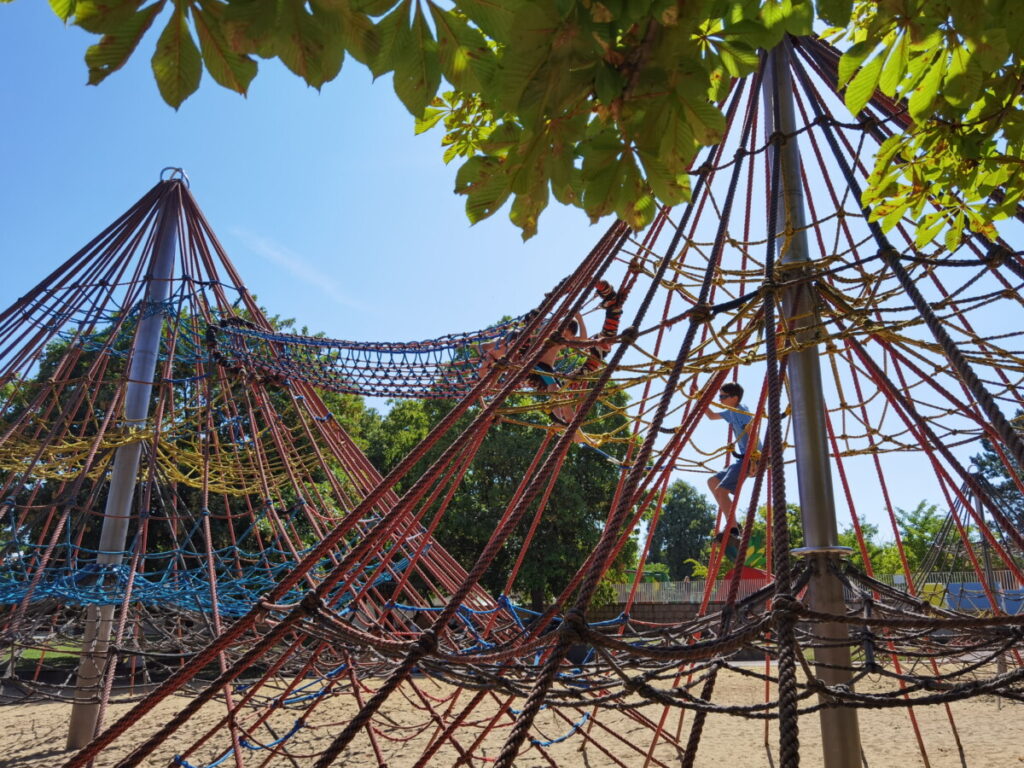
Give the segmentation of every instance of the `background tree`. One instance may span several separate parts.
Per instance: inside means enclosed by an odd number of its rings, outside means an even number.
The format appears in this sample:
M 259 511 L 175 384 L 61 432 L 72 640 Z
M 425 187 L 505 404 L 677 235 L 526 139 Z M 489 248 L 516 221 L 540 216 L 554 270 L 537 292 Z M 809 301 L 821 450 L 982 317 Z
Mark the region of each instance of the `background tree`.
M 515 583 L 514 594 L 539 610 L 560 591 L 594 548 L 600 536 L 621 468 L 583 446 L 571 447 Z M 499 420 L 491 427 L 436 531 L 437 540 L 466 568 L 472 565 L 485 545 L 541 443 L 543 430 Z M 368 457 L 386 474 L 452 408 L 451 402 L 436 400 L 409 400 L 396 402 L 370 438 Z M 511 536 L 483 579 L 483 586 L 495 594 L 503 593 L 510 571 L 524 545 L 532 513 Z M 415 477 L 428 466 L 477 414 L 476 407 L 469 412 L 408 476 Z M 633 536 L 604 579 L 610 582 L 626 579 L 625 569 L 636 563 L 636 542 Z M 597 424 L 597 432 L 612 428 L 623 417 L 614 415 Z M 603 599 L 610 599 L 611 589 L 609 585 L 602 591 Z M 611 453 L 622 453 L 622 445 L 608 447 Z M 412 482 L 406 479 L 401 489 Z
M 612 212 L 636 228 L 650 222 L 659 202 L 675 205 L 689 196 L 688 169 L 698 150 L 721 139 L 725 119 L 717 106 L 733 78 L 750 73 L 758 64 L 757 50 L 775 47 L 786 33 L 800 36 L 830 25 L 828 35 L 846 51 L 839 70 L 847 105 L 856 114 L 876 88 L 905 102 L 914 126 L 885 143 L 864 199 L 887 228 L 904 213 L 918 220 L 920 244 L 943 234 L 951 248 L 966 227 L 993 237 L 992 222 L 1014 212 L 1023 192 L 1024 117 L 1021 113 L 1024 45 L 1024 4 L 1014 0 L 643 0 L 454 0 L 446 8 L 431 0 L 181 0 L 49 0 L 57 16 L 101 38 L 85 52 L 90 84 L 97 84 L 124 65 L 157 19 L 162 26 L 151 61 L 162 98 L 175 107 L 198 88 L 204 67 L 218 84 L 244 94 L 257 71 L 257 58 L 276 58 L 317 89 L 338 75 L 347 54 L 378 76 L 392 72 L 395 92 L 424 130 L 443 121 L 445 160 L 461 159 L 456 191 L 467 196 L 466 213 L 473 222 L 495 213 L 511 198 L 510 217 L 529 237 L 550 198 L 583 208 L 593 219 Z M 930 195 L 939 203 L 938 211 L 924 205 Z
M 879 527 L 874 524 L 862 522 L 860 527 L 871 568 L 873 574 L 880 574 L 885 572 L 883 562 L 888 563 L 887 546 L 878 540 L 879 532 Z M 852 551 L 849 560 L 853 565 L 862 571 L 866 570 L 863 555 L 857 537 L 856 530 L 851 525 L 838 533 L 838 543 L 842 546 L 850 547 Z
M 70 342 L 61 339 L 48 345 L 33 375 L 24 380 L 8 381 L 0 388 L 0 426 L 8 427 L 21 418 L 33 418 L 29 409 L 37 392 L 48 392 L 44 404 L 48 428 L 79 442 L 95 438 L 125 374 L 128 354 L 137 326 L 137 317 L 132 313 L 78 340 L 79 350 L 72 350 Z M 250 447 L 260 426 L 251 424 L 243 407 L 232 414 L 226 406 L 229 402 L 244 403 L 247 384 L 242 378 L 213 376 L 203 384 L 209 389 L 197 390 L 190 362 L 176 362 L 166 385 L 173 389 L 172 400 L 180 406 L 168 415 L 198 435 L 209 422 L 222 446 Z M 381 418 L 356 395 L 320 391 L 320 397 L 339 423 L 362 448 Z M 88 510 L 103 509 L 108 488 L 101 484 L 97 489 L 68 495 L 74 483 L 34 478 L 35 505 L 56 504 Z M 207 501 L 213 547 L 229 547 L 245 529 L 249 522 L 227 507 L 235 503 L 244 508 L 241 498 L 227 502 L 223 494 L 213 493 Z M 150 525 L 146 541 L 149 553 L 179 549 L 203 552 L 206 545 L 174 538 L 183 533 L 174 525 Z M 204 505 L 200 489 L 168 479 L 164 491 L 166 499 L 172 500 L 182 517 L 197 517 Z M 293 431 L 300 452 L 307 438 L 297 427 L 300 417 L 284 387 L 267 386 L 266 392 L 284 426 Z M 103 520 L 100 515 L 86 514 L 81 516 L 81 542 L 84 547 L 97 547 Z M 0 553 L 14 544 L 13 506 L 0 510 Z M 39 529 L 47 524 L 45 515 L 33 515 L 16 531 L 19 542 L 37 542 Z M 315 543 L 317 534 L 305 516 L 295 516 L 292 523 L 305 546 Z M 92 398 L 82 398 L 81 383 L 94 367 L 101 372 L 101 384 L 91 390 Z M 265 313 L 274 331 L 289 331 L 295 327 L 295 320 Z M 317 468 L 309 479 L 322 485 L 325 499 L 333 498 L 327 472 Z M 206 323 L 182 311 L 172 323 L 179 327 Z M 292 508 L 298 498 L 292 490 L 279 500 L 283 512 Z M 256 526 L 265 537 L 273 534 L 266 517 L 259 517 Z M 349 482 L 339 462 L 329 469 L 341 483 Z M 262 492 L 247 500 L 254 510 L 265 508 Z M 200 434 L 192 447 L 202 445 L 204 439 Z M 171 323 L 166 323 L 164 331 L 169 334 Z M 186 451 L 178 459 L 187 462 Z M 300 334 L 311 335 L 305 327 Z M 342 513 L 340 505 L 333 512 Z
M 694 575 L 693 563 L 688 560 L 701 558 L 711 540 L 715 518 L 714 506 L 689 483 L 678 479 L 669 486 L 653 536 L 648 560 L 652 563 L 659 563 L 667 566 L 671 580 L 678 581 Z
M 990 441 L 982 438 L 982 453 L 972 457 L 971 461 L 977 467 L 981 474 L 991 485 L 991 492 L 994 501 L 1000 508 L 1019 528 L 1024 529 L 1024 497 L 1003 461 L 993 448 Z M 1024 434 L 1024 410 L 1018 410 L 1011 422 L 1016 430 Z M 1018 482 L 1024 475 L 1024 471 L 1014 465 L 1011 458 L 1011 465 Z

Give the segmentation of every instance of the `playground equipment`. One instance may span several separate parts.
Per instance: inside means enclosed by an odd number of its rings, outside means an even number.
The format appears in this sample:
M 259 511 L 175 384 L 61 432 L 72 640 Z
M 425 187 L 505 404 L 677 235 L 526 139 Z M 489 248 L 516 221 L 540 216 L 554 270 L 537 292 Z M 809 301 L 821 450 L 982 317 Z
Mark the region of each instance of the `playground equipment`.
M 861 525 L 853 474 L 876 478 L 897 538 L 887 463 L 907 456 L 951 509 L 959 499 L 998 568 L 1024 584 L 1018 551 L 1024 537 L 967 469 L 963 453 L 988 438 L 1011 471 L 1024 465 L 1024 442 L 1003 413 L 1020 407 L 1023 261 L 1004 241 L 990 243 L 971 233 L 919 250 L 901 221 L 886 232 L 859 203 L 868 157 L 904 120 L 899 106 L 877 95 L 858 117 L 834 118 L 837 53 L 816 39 L 797 39 L 776 48 L 758 74 L 735 84 L 724 106 L 729 134 L 697 166 L 692 202 L 660 216 L 641 238 L 617 223 L 535 310 L 505 328 L 413 345 L 366 345 L 282 335 L 267 325 L 232 270 L 212 272 L 215 241 L 179 181 L 157 187 L 154 196 L 178 195 L 180 260 L 204 267 L 167 294 L 216 297 L 180 304 L 163 336 L 151 417 L 120 426 L 125 382 L 121 335 L 131 319 L 157 313 L 140 269 L 102 258 L 81 278 L 60 271 L 0 320 L 6 347 L 26 381 L 49 341 L 80 313 L 97 317 L 66 337 L 69 351 L 18 401 L 0 447 L 5 453 L 15 554 L 3 573 L 24 573 L 6 620 L 21 648 L 50 625 L 32 600 L 58 563 L 76 584 L 90 528 L 115 517 L 95 510 L 111 494 L 99 461 L 125 443 L 144 446 L 132 545 L 100 546 L 88 576 L 106 587 L 119 573 L 116 655 L 151 633 L 133 614 L 172 606 L 169 590 L 150 606 L 131 592 L 154 562 L 137 541 L 158 521 L 168 529 L 182 573 L 204 557 L 202 587 L 212 596 L 190 613 L 212 624 L 126 714 L 112 721 L 66 763 L 77 768 L 97 759 L 131 767 L 154 755 L 176 765 L 336 764 L 358 746 L 384 761 L 423 766 L 489 760 L 504 768 L 529 756 L 553 764 L 560 744 L 571 743 L 613 765 L 693 765 L 709 713 L 777 720 L 778 740 L 767 746 L 785 768 L 799 763 L 801 730 L 819 723 L 828 768 L 860 766 L 859 709 L 902 707 L 928 760 L 915 709 L 985 694 L 1020 700 L 1024 683 L 1019 617 L 1000 609 L 984 614 L 950 610 L 922 598 L 907 567 L 910 591 L 896 590 L 845 564 L 836 539 L 837 519 Z M 612 623 L 588 624 L 587 611 L 603 573 L 646 512 L 654 510 L 675 474 L 720 469 L 730 451 L 699 436 L 699 424 L 722 383 L 739 372 L 766 443 L 765 459 L 719 527 L 740 526 L 736 560 L 744 562 L 757 507 L 767 505 L 771 535 L 765 555 L 774 583 L 739 601 L 737 568 L 723 610 L 674 625 L 644 625 L 625 613 Z M 478 582 L 514 531 L 558 514 L 546 501 L 580 428 L 596 446 L 621 443 L 626 455 L 600 543 L 544 613 L 528 622 L 513 604 L 515 567 L 505 594 L 488 597 Z M 508 418 L 545 433 L 508 507 L 494 512 L 494 533 L 475 561 L 458 567 L 429 536 L 487 431 Z M 385 479 L 366 466 L 327 412 L 313 386 L 347 392 L 459 397 L 457 404 Z M 563 370 L 561 391 L 513 403 L 549 342 L 590 306 L 596 280 L 611 279 L 626 299 L 623 329 L 600 367 Z M 222 559 L 208 520 L 241 507 L 241 526 L 270 554 L 247 560 L 236 542 Z M 155 247 L 153 199 L 99 241 Z M 763 702 L 716 698 L 716 679 L 731 667 L 765 680 Z M 806 547 L 791 552 L 786 521 L 787 463 L 795 462 Z M 252 566 L 262 577 L 225 621 L 220 584 Z M 507 331 L 517 338 L 499 363 L 478 376 L 475 347 Z M 112 685 L 115 652 L 88 638 L 84 658 Z M 426 469 L 411 471 L 466 413 L 474 419 Z M 593 414 L 599 402 L 627 416 L 628 431 L 601 432 Z M 773 662 L 764 672 L 732 665 L 733 654 L 755 647 Z M 980 584 L 989 588 L 975 542 L 958 530 Z M 564 401 L 575 414 L 567 428 L 553 426 L 546 413 Z M 99 297 L 130 284 L 115 318 Z M 102 702 L 88 671 L 78 677 L 90 703 Z M 175 500 L 173 482 L 197 491 L 202 502 Z M 22 532 L 31 523 L 43 532 L 27 550 Z M 193 355 L 196 373 L 179 374 L 180 355 Z M 603 724 L 613 713 L 628 719 L 629 732 Z M 193 698 L 156 714 L 187 686 Z M 617 390 L 633 395 L 625 408 L 608 399 Z M 395 724 L 399 710 L 414 710 L 414 723 Z M 54 468 L 45 483 L 33 478 L 41 466 Z M 99 562 L 113 553 L 132 566 Z M 96 345 L 103 353 L 77 367 Z M 715 552 L 708 585 L 721 566 Z

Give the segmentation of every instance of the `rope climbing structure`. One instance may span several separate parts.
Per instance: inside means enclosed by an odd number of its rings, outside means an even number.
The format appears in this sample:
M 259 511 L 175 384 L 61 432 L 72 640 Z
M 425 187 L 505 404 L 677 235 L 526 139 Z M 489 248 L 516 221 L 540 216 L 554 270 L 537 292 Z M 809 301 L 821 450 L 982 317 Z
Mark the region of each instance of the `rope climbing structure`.
M 3 434 L 0 443 L 4 529 L 0 557 L 0 623 L 5 644 L 3 698 L 47 697 L 75 699 L 71 741 L 78 747 L 92 739 L 108 700 L 133 699 L 177 668 L 280 582 L 381 478 L 312 387 L 299 381 L 285 389 L 269 379 L 234 377 L 210 356 L 205 329 L 229 317 L 266 332 L 272 329 L 217 242 L 180 176 L 160 182 L 126 213 L 2 315 Z M 370 556 L 351 578 L 381 598 L 357 613 L 350 587 L 336 588 L 327 600 L 350 612 L 355 625 L 392 624 L 390 632 L 409 632 L 411 616 L 395 609 L 390 620 L 375 612 L 390 601 L 422 603 L 421 582 L 442 590 L 464 580 L 465 572 L 413 519 L 405 519 L 392 545 L 397 558 Z M 397 497 L 379 493 L 370 517 L 349 519 L 347 536 L 318 551 L 319 563 L 296 578 L 281 599 L 299 600 Z M 479 588 L 468 599 L 476 610 L 493 610 L 497 605 Z M 222 665 L 239 654 L 227 648 L 217 658 Z
M 1024 439 L 1012 420 L 1021 403 L 1024 260 L 1009 244 L 958 231 L 919 247 L 909 222 L 861 207 L 861 193 L 878 145 L 905 125 L 902 107 L 878 95 L 860 115 L 843 115 L 834 89 L 839 55 L 820 39 L 785 40 L 756 75 L 734 83 L 726 102 L 727 136 L 695 166 L 692 202 L 661 214 L 642 236 L 617 223 L 533 311 L 488 330 L 412 344 L 363 344 L 282 334 L 269 327 L 234 274 L 211 270 L 226 259 L 180 184 L 182 255 L 204 267 L 168 294 L 215 297 L 208 305 L 190 297 L 165 316 L 151 415 L 140 425 L 120 423 L 125 347 L 138 317 L 161 310 L 141 302 L 144 266 L 114 268 L 111 256 L 76 278 L 59 271 L 0 319 L 8 333 L 4 451 L 11 539 L 2 574 L 10 595 L 5 630 L 21 650 L 55 651 L 36 637 L 83 642 L 70 617 L 92 602 L 119 599 L 110 649 L 141 668 L 154 662 L 145 642 L 164 642 L 178 654 L 138 692 L 139 702 L 104 721 L 65 765 L 341 765 L 684 765 L 698 765 L 711 718 L 763 721 L 768 764 L 794 768 L 814 741 L 830 768 L 877 764 L 862 720 L 893 708 L 910 728 L 905 761 L 932 766 L 937 750 L 920 721 L 936 708 L 964 762 L 970 745 L 955 708 L 965 700 L 988 695 L 1015 707 L 1024 699 L 1024 628 L 1015 597 L 1024 584 L 1024 532 L 968 465 L 985 440 L 1021 494 Z M 740 528 L 736 562 L 742 563 L 761 510 L 766 520 L 769 585 L 740 599 L 738 567 L 722 595 L 715 585 L 724 546 L 712 546 L 708 586 L 695 619 L 656 623 L 636 619 L 632 595 L 613 621 L 592 621 L 594 596 L 608 567 L 641 531 L 635 593 L 669 482 L 719 471 L 734 460 L 744 463 L 731 507 L 719 511 L 718 529 Z M 550 500 L 568 456 L 596 450 L 614 458 L 618 479 L 599 541 L 538 615 L 518 607 L 517 575 L 542 545 L 534 533 L 560 513 Z M 537 430 L 536 453 L 523 462 L 509 503 L 490 511 L 490 539 L 469 561 L 455 564 L 431 533 L 464 483 L 487 432 L 506 422 Z M 384 478 L 375 473 L 328 414 L 316 391 L 453 399 L 454 406 Z M 942 546 L 974 574 L 980 598 L 971 603 L 937 600 L 903 549 L 892 491 L 910 481 L 952 510 Z M 135 518 L 117 568 L 96 563 L 95 533 L 111 453 L 135 441 L 143 445 Z M 723 383 L 738 378 L 746 386 L 764 456 L 756 463 L 701 426 Z M 864 533 L 869 485 L 900 553 L 905 590 L 875 579 Z M 516 535 L 517 548 L 503 593 L 488 596 L 479 583 Z M 153 230 L 133 224 L 96 241 L 153 250 Z M 570 323 L 603 312 L 607 334 L 580 339 Z M 602 280 L 614 286 L 621 327 L 597 293 Z M 185 618 L 205 627 L 197 642 L 175 642 Z M 755 681 L 759 696 L 743 698 L 726 682 L 737 677 Z M 838 528 L 852 530 L 859 566 L 838 543 Z M 123 671 L 98 663 L 107 694 Z M 131 284 L 113 313 L 103 296 Z M 791 541 L 791 517 L 798 514 L 803 546 Z M 160 525 L 160 548 L 138 544 Z M 133 214 L 153 222 L 153 200 Z M 193 587 L 175 592 L 179 572 Z M 229 540 L 213 541 L 214 520 Z

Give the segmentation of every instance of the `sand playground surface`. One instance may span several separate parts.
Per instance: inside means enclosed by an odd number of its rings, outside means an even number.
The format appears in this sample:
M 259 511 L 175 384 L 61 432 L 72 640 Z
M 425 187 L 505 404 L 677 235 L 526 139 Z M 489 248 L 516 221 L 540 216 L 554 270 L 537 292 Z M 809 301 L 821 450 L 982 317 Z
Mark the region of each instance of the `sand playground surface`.
M 865 764 L 870 768 L 999 768 L 1024 767 L 1024 704 L 984 696 L 948 705 L 919 706 L 913 709 L 927 754 L 925 762 L 907 709 L 860 710 L 858 714 Z M 534 746 L 520 752 L 515 764 L 523 768 L 554 765 L 605 768 L 619 764 L 641 767 L 652 741 L 652 729 L 622 711 L 602 711 L 592 720 L 581 719 L 582 710 L 541 710 L 530 737 L 556 742 L 542 752 Z M 456 711 L 476 694 L 420 678 L 414 686 L 403 686 L 388 701 L 375 719 L 376 746 L 363 731 L 334 765 L 353 767 L 385 765 L 389 768 L 412 766 L 438 729 L 424 702 L 439 712 Z M 0 707 L 0 767 L 39 768 L 59 766 L 72 754 L 64 750 L 70 705 L 55 702 L 10 704 Z M 274 734 L 287 736 L 288 756 L 276 748 L 244 749 L 244 765 L 312 766 L 355 710 L 352 694 L 320 697 L 312 711 L 297 709 L 276 710 L 268 722 Z M 713 713 L 707 719 L 695 765 L 701 768 L 778 768 L 778 723 Z M 473 753 L 464 765 L 487 766 L 498 755 L 511 723 L 510 716 L 500 717 L 498 726 L 473 746 L 506 698 L 485 694 L 458 734 L 459 746 Z M 186 765 L 173 759 L 220 721 L 226 711 L 222 700 L 213 700 L 139 766 Z M 117 741 L 95 762 L 96 768 L 112 766 L 186 704 L 189 698 L 176 696 L 167 699 Z M 713 700 L 720 704 L 764 702 L 764 682 L 725 670 L 719 675 Z M 822 766 L 822 749 L 817 713 L 800 718 L 801 767 Z M 187 756 L 187 764 L 201 768 L 215 761 L 231 743 L 227 730 L 222 728 L 205 744 Z M 670 710 L 664 727 L 685 742 L 694 713 Z M 681 754 L 672 745 L 657 744 L 650 765 L 679 766 Z M 459 752 L 449 741 L 429 759 L 428 766 L 450 766 L 459 760 Z M 251 744 L 266 745 L 273 739 L 263 727 L 249 734 Z M 665 708 L 653 705 L 641 710 L 645 717 L 658 722 Z M 119 704 L 111 706 L 105 722 L 111 723 L 131 705 Z M 238 717 L 244 726 L 265 710 L 253 709 Z M 585 729 L 598 743 L 588 742 L 580 733 Z M 305 715 L 306 721 L 296 728 L 297 718 Z M 221 765 L 234 766 L 230 758 Z

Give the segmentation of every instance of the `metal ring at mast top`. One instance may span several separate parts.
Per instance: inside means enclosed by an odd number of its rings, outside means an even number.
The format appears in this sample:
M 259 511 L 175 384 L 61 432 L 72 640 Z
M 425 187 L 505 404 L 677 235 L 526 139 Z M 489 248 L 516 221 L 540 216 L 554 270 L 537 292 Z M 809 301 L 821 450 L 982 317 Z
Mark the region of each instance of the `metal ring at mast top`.
M 169 166 L 162 169 L 160 173 L 160 179 L 161 181 L 177 179 L 183 181 L 190 189 L 190 181 L 188 176 L 182 168 Z M 169 171 L 169 175 L 165 176 Z

